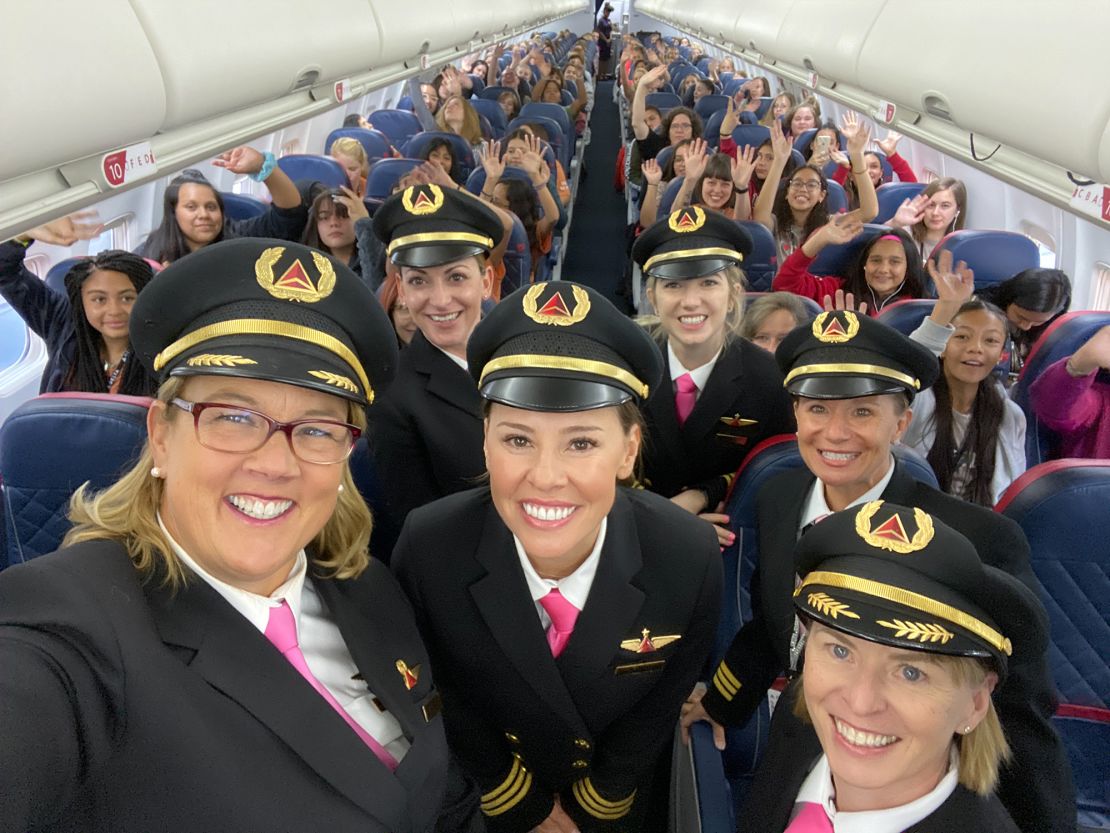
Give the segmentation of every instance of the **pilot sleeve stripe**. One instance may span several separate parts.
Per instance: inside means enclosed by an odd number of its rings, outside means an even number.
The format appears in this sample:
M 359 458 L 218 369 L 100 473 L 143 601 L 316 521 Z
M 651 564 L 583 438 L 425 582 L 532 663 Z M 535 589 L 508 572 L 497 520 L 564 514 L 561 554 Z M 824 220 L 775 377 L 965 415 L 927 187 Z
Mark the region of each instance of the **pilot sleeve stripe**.
M 723 661 L 718 667 L 713 677 L 713 685 L 727 702 L 731 702 L 740 689 L 742 685 Z
M 610 801 L 602 798 L 588 777 L 574 783 L 572 787 L 572 793 L 584 810 L 592 816 L 601 820 L 615 820 L 627 815 L 633 805 L 636 793 L 635 789 L 627 798 L 617 801 Z
M 724 661 L 719 664 L 718 670 L 722 675 L 724 679 L 728 681 L 731 685 L 737 689 L 741 688 L 741 683 Z
M 518 758 L 514 758 L 513 764 L 505 780 L 495 789 L 481 796 L 481 808 L 483 813 L 488 816 L 496 816 L 508 811 L 520 803 L 530 790 L 533 778 L 532 774 L 526 769 Z

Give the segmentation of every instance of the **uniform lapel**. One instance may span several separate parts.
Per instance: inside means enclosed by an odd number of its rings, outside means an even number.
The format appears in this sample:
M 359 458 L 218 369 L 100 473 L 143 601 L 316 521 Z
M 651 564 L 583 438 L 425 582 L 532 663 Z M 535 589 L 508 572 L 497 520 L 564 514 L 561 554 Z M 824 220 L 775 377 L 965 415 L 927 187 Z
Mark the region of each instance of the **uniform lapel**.
M 658 443 L 666 447 L 666 451 L 648 452 L 661 459 L 681 459 L 684 453 L 681 432 L 676 413 L 673 387 L 669 368 L 653 394 L 647 401 L 646 409 L 654 426 L 651 437 L 652 443 Z M 664 359 L 668 361 L 669 351 L 664 350 Z
M 427 378 L 426 389 L 431 394 L 477 419 L 481 419 L 480 402 L 477 387 L 472 378 L 441 351 L 429 343 L 421 332 L 417 332 L 406 352 L 410 352 L 414 369 Z
M 793 553 L 797 540 L 798 526 L 807 497 L 815 479 L 811 472 L 804 467 L 785 474 L 766 487 L 760 502 L 772 511 L 761 513 L 759 535 L 759 566 L 761 577 L 761 603 L 775 647 L 788 650 L 789 641 L 794 625 L 793 593 L 795 588 L 795 575 Z M 784 667 L 789 666 L 789 656 L 783 655 Z
M 577 620 L 573 634 L 558 662 L 570 690 L 576 690 L 605 673 L 620 647 L 620 642 L 636 630 L 637 619 L 645 599 L 643 591 L 632 583 L 642 568 L 641 550 L 631 506 L 618 490 L 617 498 L 609 514 L 607 531 L 594 580 L 585 606 Z
M 729 415 L 731 405 L 736 398 L 740 388 L 743 372 L 739 351 L 730 347 L 723 350 L 713 368 L 704 388 L 698 396 L 694 408 L 683 427 L 682 433 L 687 445 L 700 446 L 706 434 L 712 435 L 724 428 L 719 420 L 722 415 Z
M 377 819 L 389 830 L 406 831 L 411 827 L 406 816 L 406 792 L 400 783 L 259 631 L 204 582 L 194 577 L 186 588 L 173 593 L 150 582 L 145 588 L 161 638 L 184 658 L 188 667 L 266 726 L 336 790 Z
M 487 571 L 485 576 L 472 584 L 469 589 L 485 622 L 507 658 L 538 695 L 580 735 L 586 730 L 548 647 L 542 626 L 522 571 L 511 534 L 491 504 L 487 511 L 481 540 L 474 557 Z

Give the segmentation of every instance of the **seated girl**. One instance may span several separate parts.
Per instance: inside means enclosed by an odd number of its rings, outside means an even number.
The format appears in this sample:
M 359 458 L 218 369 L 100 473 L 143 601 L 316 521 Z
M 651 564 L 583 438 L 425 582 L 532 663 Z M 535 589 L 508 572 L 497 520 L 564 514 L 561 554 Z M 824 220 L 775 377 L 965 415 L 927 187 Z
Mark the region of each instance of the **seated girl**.
M 351 137 L 341 137 L 333 142 L 329 150 L 329 156 L 335 159 L 343 166 L 347 176 L 349 185 L 359 198 L 365 196 L 366 181 L 369 171 L 369 160 L 365 149 L 359 141 Z
M 453 133 L 464 138 L 473 148 L 481 145 L 483 138 L 480 119 L 476 110 L 460 95 L 452 95 L 444 101 L 436 115 L 436 123 L 441 131 Z
M 1071 283 L 1065 272 L 1055 269 L 1034 268 L 1024 270 L 1013 277 L 994 285 L 984 287 L 979 293 L 980 297 L 994 304 L 1004 311 L 1008 320 L 1012 347 L 1010 358 L 1010 382 L 1015 381 L 1034 343 L 1053 321 L 1069 309 L 1071 298 Z
M 781 119 L 788 111 L 796 106 L 797 102 L 793 95 L 788 92 L 783 92 L 775 97 L 760 123 L 765 126 L 770 126 L 771 122 Z
M 790 292 L 771 292 L 755 299 L 746 309 L 740 327 L 739 335 L 772 354 L 789 332 L 812 318 L 799 296 Z
M 912 418 L 902 442 L 927 458 L 937 477 L 940 488 L 949 494 L 988 507 L 993 506 L 1008 486 L 1026 470 L 1025 440 L 1026 420 L 1022 409 L 1008 397 L 993 372 L 1001 357 L 1007 339 L 1007 321 L 1002 311 L 988 302 L 973 299 L 962 306 L 951 321 L 954 329 L 940 358 L 942 371 L 936 383 L 915 398 Z
M 642 193 L 639 225 L 644 228 L 654 222 L 658 215 L 658 207 L 667 186 L 675 177 L 684 176 L 686 171 L 685 163 L 688 155 L 695 140 L 685 140 L 677 145 L 664 165 L 660 166 L 655 158 L 644 162 L 641 168 L 645 184 Z
M 48 358 L 39 393 L 74 391 L 152 396 L 157 383 L 138 360 L 133 361 L 128 327 L 133 303 L 154 274 L 150 264 L 141 257 L 121 250 L 109 250 L 75 264 L 65 276 L 65 296 L 54 291 L 22 265 L 27 249 L 34 241 L 65 246 L 96 236 L 101 226 L 85 224 L 83 215 L 74 215 L 42 225 L 19 237 L 0 244 L 0 295 L 46 344 Z
M 346 264 L 357 274 L 362 275 L 360 248 L 366 246 L 372 235 L 368 212 L 362 200 L 349 188 L 321 189 L 312 202 L 307 223 L 301 242 L 325 252 Z
M 910 231 L 918 246 L 920 258 L 924 261 L 930 256 L 938 243 L 949 233 L 964 228 L 967 210 L 967 193 L 965 185 L 959 180 L 951 177 L 944 177 L 928 184 L 922 193 L 912 199 L 905 200 L 888 224 L 895 228 L 904 228 Z
M 754 150 L 749 146 L 735 160 L 724 154 L 707 155 L 708 147 L 702 139 L 692 145 L 686 160 L 686 174 L 676 196 L 672 210 L 692 205 L 698 205 L 721 213 L 730 219 L 745 220 L 749 218 L 751 207 L 746 195 L 753 166 Z
M 821 117 L 820 106 L 816 99 L 811 97 L 805 99 L 784 113 L 781 124 L 786 134 L 792 141 L 797 139 L 801 134 L 807 130 L 815 128 L 819 125 Z
M 462 170 L 458 162 L 453 145 L 447 138 L 437 137 L 426 144 L 419 154 L 419 159 L 432 162 L 440 166 L 454 183 L 462 184 Z
M 1059 435 L 1058 455 L 1067 458 L 1110 459 L 1110 325 L 1100 329 L 1074 354 L 1049 366 L 1030 386 L 1030 400 L 1036 416 L 1049 428 Z

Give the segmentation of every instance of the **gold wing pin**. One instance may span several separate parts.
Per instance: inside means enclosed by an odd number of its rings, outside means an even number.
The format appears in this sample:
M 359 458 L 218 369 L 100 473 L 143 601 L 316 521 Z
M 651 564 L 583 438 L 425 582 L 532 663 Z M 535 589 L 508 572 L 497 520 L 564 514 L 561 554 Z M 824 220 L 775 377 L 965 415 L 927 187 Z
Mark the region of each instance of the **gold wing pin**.
M 739 412 L 730 417 L 726 416 L 719 418 L 719 421 L 725 424 L 726 426 L 736 428 L 749 426 L 758 424 L 758 420 L 741 418 Z
M 646 653 L 654 651 L 681 639 L 681 635 L 662 635 L 651 637 L 649 629 L 644 628 L 641 633 L 641 639 L 622 640 L 620 647 L 625 650 L 637 653 Z
M 398 671 L 401 675 L 407 690 L 412 690 L 417 684 L 421 666 L 417 665 L 410 668 L 403 659 L 398 659 L 395 664 Z

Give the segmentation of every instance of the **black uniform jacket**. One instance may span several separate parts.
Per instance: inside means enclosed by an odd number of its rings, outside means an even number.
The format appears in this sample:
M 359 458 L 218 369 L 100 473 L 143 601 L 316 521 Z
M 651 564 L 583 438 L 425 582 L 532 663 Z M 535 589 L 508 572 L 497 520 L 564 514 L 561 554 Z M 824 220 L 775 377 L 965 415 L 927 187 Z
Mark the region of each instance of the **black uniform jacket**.
M 369 688 L 400 723 L 412 747 L 392 774 L 266 638 L 206 583 L 195 577 L 174 595 L 156 579 L 144 584 L 120 544 L 105 541 L 77 545 L 5 571 L 0 579 L 0 831 L 36 830 L 117 833 L 244 831 L 427 831 L 435 829 L 444 801 L 449 759 L 441 717 L 433 717 L 438 699 L 410 606 L 386 567 L 375 561 L 357 581 L 314 580 Z M 395 661 L 422 667 L 416 687 L 407 690 Z M 466 793 L 459 777 L 451 802 Z
M 712 512 L 725 496 L 733 476 L 752 447 L 767 437 L 796 431 L 790 398 L 783 386 L 783 377 L 772 355 L 743 338 L 731 341 L 720 355 L 686 422 L 680 426 L 677 419 L 670 370 L 652 393 L 644 408 L 647 431 L 644 458 L 644 484 L 652 491 L 670 498 L 688 487 L 703 490 L 708 495 L 707 510 Z
M 741 685 L 732 697 L 712 683 L 703 702 L 713 719 L 735 726 L 746 722 L 776 677 L 790 666 L 789 649 L 794 623 L 793 591 L 795 586 L 793 555 L 801 515 L 815 478 L 805 467 L 778 475 L 765 485 L 758 500 L 759 561 L 751 583 L 753 619 L 743 626 L 733 641 L 722 663 Z M 997 793 L 1016 823 L 1027 833 L 1075 831 L 1076 796 L 1064 748 L 1049 721 L 1058 703 L 1044 655 L 1023 664 L 1012 663 L 1006 680 L 994 692 L 995 705 L 1014 754 L 1012 764 L 1003 768 Z M 950 496 L 915 480 L 896 463 L 895 471 L 881 498 L 903 505 L 921 507 L 970 539 L 984 563 L 1006 571 L 1035 589 L 1027 542 L 1019 526 L 1004 516 Z
M 783 833 L 789 822 L 798 792 L 822 750 L 812 726 L 801 722 L 792 712 L 792 698 L 801 694 L 799 685 L 793 685 L 781 698 L 772 721 L 768 746 L 756 772 L 745 806 L 739 817 L 739 833 Z M 902 833 L 939 833 L 943 831 L 973 831 L 977 833 L 1018 833 L 1018 829 L 996 796 L 981 797 L 958 784 L 949 798 L 927 817 L 905 829 Z
M 570 639 L 558 660 L 552 657 L 510 533 L 493 506 L 488 489 L 477 489 L 440 500 L 411 514 L 394 552 L 393 567 L 413 604 L 436 670 L 452 752 L 481 786 L 488 830 L 525 832 L 549 816 L 555 794 L 581 830 L 645 830 L 642 814 L 651 796 L 650 781 L 661 758 L 669 749 L 679 711 L 707 657 L 718 620 L 721 584 L 719 548 L 710 526 L 661 497 L 641 491 L 618 489 L 593 585 Z
M 485 470 L 481 402 L 474 379 L 417 331 L 409 345 L 401 353 L 397 376 L 382 399 L 382 409 L 373 423 L 371 441 L 380 483 L 386 484 L 388 501 L 393 521 L 400 525 L 409 511 L 446 495 L 474 487 Z

